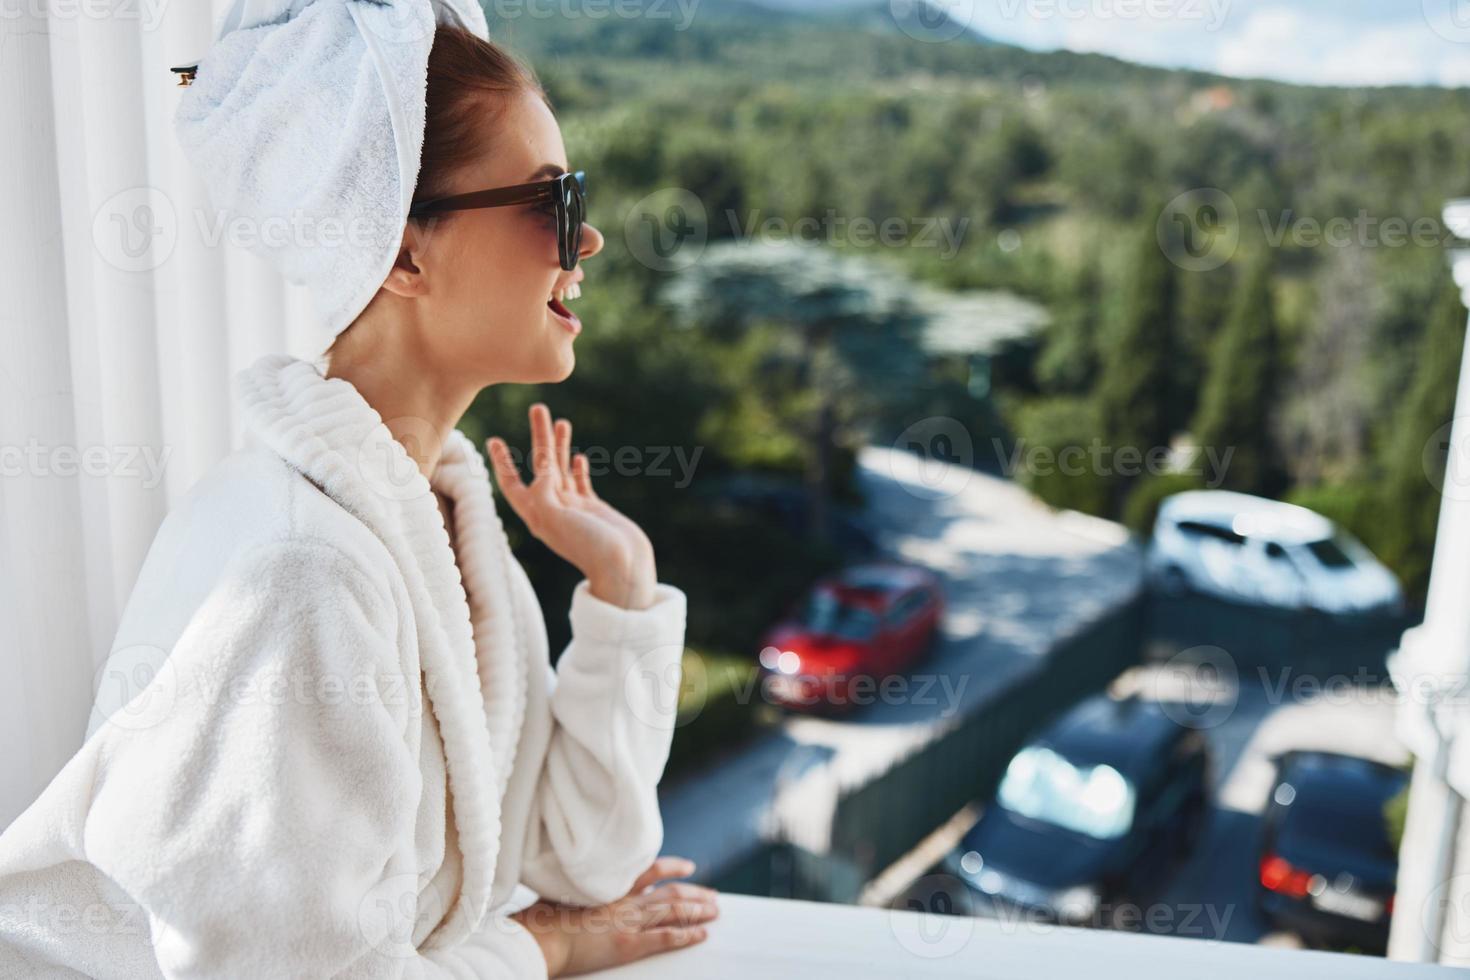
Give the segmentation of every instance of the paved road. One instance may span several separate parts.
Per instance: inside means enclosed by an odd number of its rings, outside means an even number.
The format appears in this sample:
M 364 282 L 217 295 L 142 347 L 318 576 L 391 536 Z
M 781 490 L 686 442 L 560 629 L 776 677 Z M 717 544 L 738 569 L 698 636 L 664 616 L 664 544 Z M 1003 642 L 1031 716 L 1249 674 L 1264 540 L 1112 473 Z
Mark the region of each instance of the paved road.
M 790 839 L 821 853 L 839 791 L 875 776 L 1029 669 L 1056 641 L 1130 598 L 1141 585 L 1139 552 L 1118 525 L 1049 510 L 1012 483 L 968 469 L 885 448 L 869 447 L 859 455 L 859 477 L 881 545 L 887 553 L 931 567 L 944 581 L 948 612 L 932 658 L 912 673 L 907 696 L 863 707 L 842 722 L 793 716 L 711 771 L 664 788 L 665 852 L 690 856 L 709 874 L 743 855 L 775 825 Z

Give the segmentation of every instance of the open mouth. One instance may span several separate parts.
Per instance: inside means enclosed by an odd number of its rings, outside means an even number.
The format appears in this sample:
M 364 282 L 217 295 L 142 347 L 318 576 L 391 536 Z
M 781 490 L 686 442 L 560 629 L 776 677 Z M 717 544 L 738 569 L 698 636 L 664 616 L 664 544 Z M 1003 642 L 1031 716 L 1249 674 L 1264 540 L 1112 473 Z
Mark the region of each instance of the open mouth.
M 555 292 L 547 302 L 548 308 L 574 333 L 580 332 L 581 327 L 580 320 L 566 306 L 564 301 L 579 298 L 581 294 L 580 283 L 574 282 Z

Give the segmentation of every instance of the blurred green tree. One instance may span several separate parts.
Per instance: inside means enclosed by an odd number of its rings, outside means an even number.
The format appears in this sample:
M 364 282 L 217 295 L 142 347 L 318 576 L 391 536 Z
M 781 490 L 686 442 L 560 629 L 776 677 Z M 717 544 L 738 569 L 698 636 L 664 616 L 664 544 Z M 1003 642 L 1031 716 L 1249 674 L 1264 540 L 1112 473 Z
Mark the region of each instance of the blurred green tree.
M 1082 395 L 1088 392 L 1096 379 L 1099 365 L 1099 330 L 1101 319 L 1103 294 L 1101 270 L 1096 259 L 1084 263 L 1060 291 L 1063 297 L 1056 315 L 1045 334 L 1044 343 L 1036 364 L 1036 380 L 1041 390 L 1050 394 Z
M 1098 438 L 1097 404 L 1089 398 L 1060 396 L 1029 400 L 1018 406 L 1012 414 L 1018 437 L 1014 453 L 1015 464 L 1008 473 L 1049 505 L 1097 515 L 1109 513 L 1115 505 L 1113 479 L 1090 464 L 1092 458 L 1087 451 Z
M 924 317 L 909 304 L 902 279 L 867 262 L 843 256 L 826 247 L 779 240 L 719 243 L 707 249 L 701 260 L 675 280 L 665 294 L 690 322 L 701 325 L 711 338 L 738 348 L 754 327 L 779 323 L 789 331 L 789 343 L 765 341 L 759 379 L 764 420 L 780 424 L 805 446 L 804 463 L 810 510 L 808 526 L 814 544 L 824 544 L 830 527 L 829 502 L 832 495 L 833 448 L 862 420 L 874 418 L 889 403 L 910 400 L 913 387 L 924 377 L 925 358 L 920 344 Z
M 1382 504 L 1378 513 L 1384 529 L 1378 543 L 1381 557 L 1397 571 L 1411 597 L 1421 601 L 1427 588 L 1447 459 L 1449 424 L 1453 418 L 1466 326 L 1465 312 L 1458 287 L 1446 276 L 1430 314 L 1417 356 L 1418 371 L 1394 418 L 1391 437 L 1382 445 Z
M 1274 497 L 1285 489 L 1285 475 L 1277 454 L 1272 428 L 1272 414 L 1277 404 L 1283 350 L 1280 342 L 1271 288 L 1272 279 L 1269 254 L 1259 253 L 1250 259 L 1228 318 L 1213 347 L 1200 404 L 1192 432 L 1196 445 L 1233 453 L 1222 484 L 1227 488 Z
M 1150 220 L 1133 231 L 1130 260 L 1121 288 L 1117 290 L 1112 322 L 1101 355 L 1101 374 L 1096 392 L 1099 433 L 1113 448 L 1132 447 L 1146 454 L 1151 449 L 1168 445 L 1177 425 L 1170 412 L 1175 388 L 1177 270 L 1160 245 L 1154 221 Z M 1133 480 L 1128 475 L 1113 474 L 1112 514 L 1118 514 Z

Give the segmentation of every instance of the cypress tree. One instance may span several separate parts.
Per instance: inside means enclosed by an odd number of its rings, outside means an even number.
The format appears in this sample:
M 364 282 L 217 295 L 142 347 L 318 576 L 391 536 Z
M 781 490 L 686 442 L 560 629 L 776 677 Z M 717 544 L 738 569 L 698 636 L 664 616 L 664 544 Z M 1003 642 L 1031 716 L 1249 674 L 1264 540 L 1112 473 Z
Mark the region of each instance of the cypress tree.
M 1285 488 L 1284 473 L 1270 428 L 1279 393 L 1279 380 L 1283 353 L 1272 300 L 1269 258 L 1263 255 L 1251 262 L 1234 298 L 1226 322 L 1213 345 L 1193 432 L 1197 446 L 1215 448 L 1218 452 L 1233 451 L 1223 485 L 1231 489 L 1271 496 L 1279 495 Z
M 1131 244 L 1131 264 L 1125 273 L 1108 338 L 1100 352 L 1101 374 L 1096 392 L 1100 436 L 1115 449 L 1129 446 L 1145 453 L 1156 447 L 1167 446 L 1175 428 L 1170 409 L 1174 402 L 1174 365 L 1177 306 L 1177 270 L 1160 246 L 1153 222 L 1143 225 Z M 1115 477 L 1114 504 L 1119 509 L 1133 479 L 1119 475 Z
M 1447 279 L 1432 307 L 1419 347 L 1414 378 L 1389 428 L 1389 438 L 1383 442 L 1381 457 L 1385 472 L 1382 489 L 1380 557 L 1398 572 L 1410 597 L 1421 600 L 1426 592 L 1445 471 L 1448 429 L 1456 410 L 1455 401 L 1466 327 L 1465 310 L 1457 287 Z M 1470 406 L 1460 406 L 1461 413 L 1470 410 Z

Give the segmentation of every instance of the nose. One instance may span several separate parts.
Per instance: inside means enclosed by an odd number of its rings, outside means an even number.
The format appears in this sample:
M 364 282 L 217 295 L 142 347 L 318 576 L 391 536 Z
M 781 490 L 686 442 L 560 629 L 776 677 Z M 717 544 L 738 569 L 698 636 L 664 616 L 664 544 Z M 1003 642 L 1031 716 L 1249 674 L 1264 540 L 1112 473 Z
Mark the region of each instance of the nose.
M 602 250 L 604 243 L 604 237 L 598 229 L 589 223 L 584 223 L 583 227 L 579 252 L 579 261 L 592 257 Z

